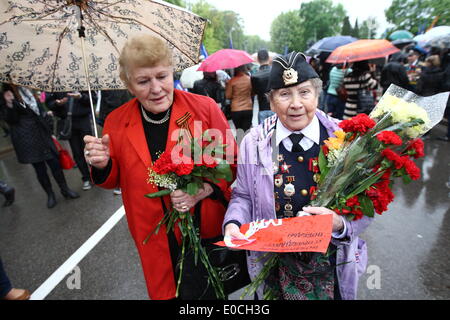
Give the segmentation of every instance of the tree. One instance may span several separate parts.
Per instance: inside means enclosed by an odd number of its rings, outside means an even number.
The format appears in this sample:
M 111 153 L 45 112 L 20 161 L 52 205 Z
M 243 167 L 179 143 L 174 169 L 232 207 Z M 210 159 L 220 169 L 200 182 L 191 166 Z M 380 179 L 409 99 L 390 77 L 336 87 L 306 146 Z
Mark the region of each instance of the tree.
M 182 7 L 186 7 L 185 1 L 181 0 L 165 0 L 163 1 L 168 2 L 175 5 Z
M 294 50 L 299 51 L 303 50 L 300 44 L 304 42 L 302 37 L 301 22 L 298 9 L 279 14 L 272 23 L 270 32 L 272 45 L 271 50 L 283 54 L 287 45 L 288 51 L 292 51 Z
M 334 5 L 333 4 L 332 0 L 314 0 L 302 3 L 300 8 L 301 34 L 302 41 L 298 46 L 303 50 L 307 50 L 307 42 L 314 42 L 322 38 L 339 34 L 341 30 L 343 21 L 346 15 L 345 10 L 342 4 Z
M 417 33 L 422 25 L 427 28 L 431 26 L 435 18 L 438 18 L 436 22 L 435 26 L 444 25 L 450 25 L 450 13 L 448 1 L 438 0 L 393 0 L 391 6 L 385 10 L 386 20 L 396 26 L 396 29 L 405 29 L 413 33 Z
M 356 38 L 360 38 L 359 30 L 358 19 L 355 20 L 355 25 L 352 31 L 352 36 Z
M 352 35 L 352 27 L 350 23 L 349 18 L 348 16 L 345 16 L 343 23 L 342 29 L 341 31 L 341 35 L 345 35 L 349 36 Z
M 229 48 L 230 38 L 232 38 L 233 46 L 236 49 L 244 49 L 244 43 L 245 39 L 240 16 L 236 13 L 232 11 L 220 11 L 210 4 L 203 0 L 200 0 L 188 8 L 193 12 L 202 17 L 208 20 L 203 40 L 206 50 L 211 54 L 223 48 Z

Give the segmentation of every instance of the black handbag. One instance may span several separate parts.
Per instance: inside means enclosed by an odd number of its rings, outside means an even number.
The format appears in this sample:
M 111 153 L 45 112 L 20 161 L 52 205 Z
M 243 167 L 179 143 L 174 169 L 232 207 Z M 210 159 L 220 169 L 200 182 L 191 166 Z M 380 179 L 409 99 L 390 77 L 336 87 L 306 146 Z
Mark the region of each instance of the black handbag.
M 202 244 L 206 250 L 211 263 L 216 270 L 224 286 L 226 296 L 242 288 L 251 283 L 247 267 L 247 254 L 245 250 L 230 250 L 227 248 L 214 245 L 214 243 L 223 240 L 223 236 L 219 236 L 214 238 L 201 240 Z M 208 280 L 208 273 L 202 262 L 198 259 L 197 264 L 195 264 L 194 251 L 191 249 L 186 251 L 184 255 L 182 275 L 179 290 L 179 297 L 184 300 L 213 300 L 217 299 L 213 285 Z M 194 222 L 196 226 L 200 226 L 200 216 L 201 201 L 195 206 Z M 176 269 L 176 282 L 178 279 L 181 264 L 178 262 Z M 181 255 L 178 260 L 180 261 Z
M 58 120 L 56 127 L 57 134 L 57 138 L 60 140 L 68 140 L 71 138 L 72 128 L 72 114 L 73 110 L 74 98 L 73 97 L 69 97 L 68 104 L 69 102 L 69 110 L 68 110 L 66 118 Z
M 375 101 L 371 91 L 365 88 L 361 88 L 361 84 L 359 90 L 358 88 L 357 99 L 357 112 L 358 114 L 363 113 L 368 114 L 372 111 L 375 106 Z

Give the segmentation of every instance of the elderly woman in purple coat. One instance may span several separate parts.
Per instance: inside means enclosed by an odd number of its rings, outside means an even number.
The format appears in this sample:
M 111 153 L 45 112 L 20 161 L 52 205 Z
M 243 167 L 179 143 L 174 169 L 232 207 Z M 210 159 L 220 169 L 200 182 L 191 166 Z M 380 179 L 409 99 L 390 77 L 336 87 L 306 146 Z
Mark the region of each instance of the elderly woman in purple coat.
M 269 82 L 269 95 L 271 107 L 276 114 L 251 130 L 241 142 L 237 179 L 223 224 L 225 236 L 241 239 L 246 237 L 238 230 L 241 225 L 254 221 L 264 219 L 286 218 L 306 214 L 314 215 L 327 214 L 333 215 L 332 237 L 327 254 L 299 252 L 278 254 L 278 259 L 264 283 L 257 291 L 258 299 L 270 290 L 274 298 L 289 300 L 330 299 L 356 299 L 358 277 L 365 271 L 367 262 L 367 249 L 364 241 L 357 236 L 370 224 L 372 219 L 367 217 L 354 221 L 348 221 L 331 210 L 323 207 L 308 207 L 319 174 L 314 168 L 314 164 L 324 140 L 332 136 L 334 131 L 338 130 L 338 120 L 329 117 L 318 109 L 318 100 L 322 87 L 322 82 L 303 54 L 294 52 L 274 59 Z M 261 271 L 267 258 L 264 253 L 249 251 L 247 262 L 250 275 L 253 280 Z

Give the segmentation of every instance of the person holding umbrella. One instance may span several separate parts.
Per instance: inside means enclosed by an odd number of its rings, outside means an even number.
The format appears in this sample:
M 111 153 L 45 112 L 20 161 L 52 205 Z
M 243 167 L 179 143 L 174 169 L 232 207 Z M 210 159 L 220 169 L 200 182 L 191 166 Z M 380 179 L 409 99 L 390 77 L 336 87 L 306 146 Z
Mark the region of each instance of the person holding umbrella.
M 178 262 L 182 238 L 178 228 L 173 232 L 166 233 L 164 225 L 158 233 L 154 233 L 146 244 L 142 243 L 155 229 L 167 210 L 173 208 L 181 212 L 194 212 L 196 205 L 200 206 L 201 223 L 200 234 L 201 238 L 212 238 L 221 234 L 221 226 L 225 212 L 221 199 L 229 199 L 229 183 L 223 180 L 216 184 L 205 181 L 195 197 L 178 190 L 162 198 L 149 199 L 143 195 L 157 191 L 157 186 L 148 182 L 148 169 L 163 151 L 169 151 L 179 143 L 179 133 L 184 132 L 182 140 L 190 141 L 189 136 L 197 138 L 206 130 L 213 128 L 223 136 L 227 138 L 228 123 L 214 100 L 208 97 L 174 89 L 173 82 L 174 65 L 171 51 L 166 43 L 159 38 L 146 34 L 129 39 L 120 53 L 120 74 L 129 91 L 136 97 L 121 107 L 111 112 L 105 122 L 102 139 L 86 135 L 85 159 L 92 167 L 91 173 L 94 182 L 102 188 L 112 189 L 120 185 L 129 228 L 138 250 L 140 256 L 149 296 L 153 300 L 176 299 L 176 267 Z M 236 143 L 232 137 L 225 141 L 228 150 L 236 154 Z M 201 297 L 189 297 L 196 300 Z

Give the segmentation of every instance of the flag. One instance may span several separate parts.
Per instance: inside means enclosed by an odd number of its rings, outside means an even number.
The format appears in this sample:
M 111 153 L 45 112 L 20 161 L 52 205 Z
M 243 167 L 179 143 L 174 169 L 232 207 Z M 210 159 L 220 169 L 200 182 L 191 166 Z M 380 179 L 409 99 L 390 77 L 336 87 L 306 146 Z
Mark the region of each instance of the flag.
M 207 58 L 208 57 L 208 53 L 203 43 L 202 42 L 200 49 L 200 54 L 204 56 L 204 58 Z

